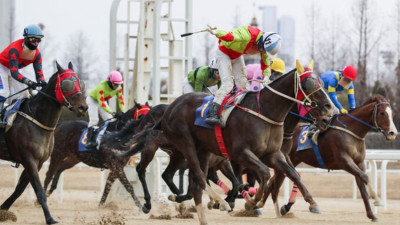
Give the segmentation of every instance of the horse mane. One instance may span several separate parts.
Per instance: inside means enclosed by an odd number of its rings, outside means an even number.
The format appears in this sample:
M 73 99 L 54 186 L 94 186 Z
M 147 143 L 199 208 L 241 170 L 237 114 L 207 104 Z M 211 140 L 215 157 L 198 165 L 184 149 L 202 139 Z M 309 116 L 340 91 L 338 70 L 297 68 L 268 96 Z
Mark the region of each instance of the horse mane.
M 136 132 L 137 128 L 141 121 L 143 117 L 137 120 L 130 119 L 126 124 L 121 130 L 105 134 L 104 135 L 102 139 L 102 142 L 107 148 L 112 149 L 120 149 L 124 147 L 125 145 Z
M 371 96 L 367 98 L 364 102 L 362 106 L 364 106 L 371 103 L 376 102 L 385 102 L 387 101 L 382 95 L 378 94 Z

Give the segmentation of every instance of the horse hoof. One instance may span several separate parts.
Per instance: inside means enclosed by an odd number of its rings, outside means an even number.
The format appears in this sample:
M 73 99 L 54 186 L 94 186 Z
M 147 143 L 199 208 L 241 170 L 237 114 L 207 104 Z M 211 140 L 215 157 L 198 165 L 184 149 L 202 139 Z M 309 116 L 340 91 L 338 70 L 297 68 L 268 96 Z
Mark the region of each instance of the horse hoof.
M 51 192 L 50 191 L 46 191 L 46 196 L 47 198 L 51 196 Z
M 142 210 L 145 214 L 148 214 L 150 211 L 150 209 L 145 206 L 144 207 L 143 205 Z
M 176 202 L 176 195 L 171 194 L 171 195 L 168 196 L 168 199 L 171 201 Z
M 264 207 L 264 203 L 260 202 L 258 202 L 257 205 L 257 207 L 262 208 Z
M 214 209 L 219 209 L 220 208 L 220 204 L 218 203 L 214 203 L 212 207 Z
M 213 203 L 212 202 L 208 202 L 207 205 L 207 207 L 210 211 L 213 207 Z
M 321 212 L 318 206 L 310 206 L 309 208 L 310 212 L 314 213 L 321 214 Z
M 247 202 L 246 201 L 245 206 L 246 211 L 250 211 L 254 209 L 254 206 L 252 206 Z
M 228 202 L 229 205 L 231 209 L 232 212 L 235 206 L 235 203 L 233 202 Z
M 52 218 L 50 218 L 46 220 L 46 224 L 56 224 L 59 222 L 57 221 L 56 221 Z
M 230 207 L 227 205 L 223 204 L 219 204 L 219 207 L 220 211 L 228 211 Z
M 375 218 L 370 221 L 372 222 L 378 222 L 380 221 L 376 218 Z
M 253 210 L 253 215 L 258 216 L 262 215 L 262 214 L 261 210 L 257 207 L 256 206 Z
M 280 212 L 282 216 L 287 214 L 288 212 L 288 211 L 285 206 L 285 205 L 281 207 Z
M 383 204 L 379 201 L 375 201 L 374 204 L 374 206 L 383 206 Z

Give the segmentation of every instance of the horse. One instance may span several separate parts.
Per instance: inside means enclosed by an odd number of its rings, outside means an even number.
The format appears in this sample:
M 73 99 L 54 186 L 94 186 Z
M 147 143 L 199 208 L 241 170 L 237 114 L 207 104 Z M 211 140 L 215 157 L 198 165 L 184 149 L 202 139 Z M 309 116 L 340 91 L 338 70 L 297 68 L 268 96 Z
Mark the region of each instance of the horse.
M 19 181 L 13 193 L 0 207 L 3 210 L 8 210 L 19 196 L 22 194 L 29 182 L 30 182 L 35 192 L 37 199 L 43 210 L 46 222 L 46 224 L 53 224 L 58 223 L 52 217 L 48 208 L 46 196 L 43 188 L 41 185 L 38 172 L 41 168 L 43 164 L 49 157 L 53 149 L 54 137 L 54 129 L 60 117 L 62 106 L 66 106 L 79 117 L 85 114 L 88 107 L 85 100 L 85 96 L 82 84 L 78 77 L 73 70 L 73 65 L 69 62 L 68 69 L 64 70 L 57 62 L 57 72 L 51 76 L 47 85 L 34 96 L 22 102 L 12 127 L 5 134 L 6 145 L 0 146 L 0 159 L 11 161 L 23 165 L 24 169 L 20 176 Z
M 266 156 L 266 163 L 275 169 L 284 171 L 300 188 L 306 201 L 311 204 L 315 203 L 305 186 L 301 182 L 296 170 L 289 166 L 279 151 L 283 136 L 283 121 L 295 102 L 311 105 L 319 110 L 322 115 L 331 115 L 333 108 L 329 99 L 316 78 L 312 76 L 312 72 L 309 68 L 305 68 L 297 61 L 296 69 L 289 72 L 265 87 L 257 93 L 249 93 L 237 108 L 233 110 L 223 131 L 223 137 L 226 147 L 226 156 L 252 170 L 256 172 L 261 181 L 260 188 L 254 199 L 247 200 L 246 209 L 253 209 L 262 196 L 267 181 L 270 177 L 269 168 L 259 159 Z M 163 133 L 171 148 L 181 153 L 187 161 L 189 166 L 189 177 L 194 180 L 190 190 L 194 198 L 199 219 L 201 225 L 208 224 L 201 203 L 202 190 L 206 189 L 210 196 L 216 195 L 206 184 L 206 174 L 208 170 L 208 161 L 210 153 L 222 156 L 213 130 L 194 125 L 195 115 L 195 109 L 202 105 L 203 99 L 206 95 L 201 93 L 189 93 L 179 97 L 168 107 L 161 120 L 151 128 L 147 137 L 150 141 L 152 136 L 157 137 L 157 133 Z M 304 101 L 298 100 L 304 97 Z
M 135 202 L 135 203 L 143 212 L 148 213 L 147 208 L 141 205 L 135 194 L 132 186 L 129 182 L 123 169 L 129 160 L 129 157 L 118 157 L 118 151 L 111 151 L 114 149 L 123 151 L 130 139 L 138 130 L 143 128 L 147 123 L 151 123 L 160 117 L 161 107 L 155 106 L 144 115 L 137 120 L 129 120 L 127 124 L 119 131 L 104 134 L 98 150 L 87 152 L 79 152 L 77 147 L 82 131 L 87 128 L 87 123 L 83 121 L 68 121 L 58 125 L 55 132 L 55 140 L 54 151 L 58 153 L 68 153 L 68 157 L 55 157 L 54 160 L 52 155 L 48 174 L 46 174 L 47 185 L 51 179 L 51 175 L 50 170 L 57 170 L 51 189 L 51 193 L 57 185 L 55 182 L 59 177 L 60 173 L 79 162 L 82 162 L 91 167 L 110 169 L 102 196 L 99 205 L 104 205 L 112 185 L 117 178 L 118 178 Z M 125 113 L 125 117 L 131 118 L 134 108 Z
M 304 141 L 307 136 L 307 132 L 301 132 L 301 126 L 297 126 L 292 141 L 289 157 L 295 167 L 302 162 L 314 167 L 323 168 L 330 170 L 337 169 L 342 169 L 355 176 L 356 182 L 364 202 L 368 218 L 376 223 L 377 219 L 371 209 L 365 185 L 368 185 L 371 196 L 377 200 L 377 195 L 372 188 L 369 182 L 365 169 L 364 161 L 365 157 L 365 143 L 364 139 L 368 131 L 372 129 L 378 130 L 385 136 L 388 141 L 393 141 L 397 135 L 397 130 L 393 122 L 394 113 L 391 108 L 389 101 L 380 95 L 374 95 L 366 100 L 364 104 L 352 110 L 347 114 L 335 115 L 327 131 L 320 133 L 317 140 L 319 150 L 322 161 L 318 159 L 312 148 L 300 151 L 296 151 L 299 137 Z M 272 193 L 272 198 L 276 199 L 281 185 L 284 178 L 283 174 L 276 173 L 270 181 L 269 189 L 266 194 Z M 284 216 L 289 210 L 293 203 L 282 206 L 281 212 Z
M 75 120 L 67 123 L 56 129 L 55 134 L 55 147 L 51 155 L 49 167 L 44 182 L 44 189 L 48 198 L 56 188 L 60 176 L 62 172 L 74 166 L 81 161 L 91 166 L 102 168 L 101 155 L 100 157 L 99 151 L 81 152 L 78 149 L 78 144 L 81 133 L 75 131 L 82 131 L 89 126 L 87 122 Z M 150 108 L 147 102 L 143 105 L 140 104 L 135 101 L 134 107 L 123 113 L 119 119 L 110 122 L 106 128 L 106 132 L 110 132 L 120 130 L 125 125 L 127 121 L 132 119 L 136 120 L 146 114 Z M 75 145 L 63 145 L 66 139 L 71 138 L 74 140 L 78 139 Z M 46 189 L 52 180 L 52 184 L 49 191 Z M 71 133 L 66 132 L 62 132 L 62 128 L 67 131 L 71 131 Z

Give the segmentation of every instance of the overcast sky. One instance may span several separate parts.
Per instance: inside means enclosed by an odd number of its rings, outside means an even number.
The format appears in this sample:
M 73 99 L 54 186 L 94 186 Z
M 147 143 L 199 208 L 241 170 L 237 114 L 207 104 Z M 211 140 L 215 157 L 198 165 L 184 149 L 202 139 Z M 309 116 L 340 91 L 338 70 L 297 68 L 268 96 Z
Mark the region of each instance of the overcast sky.
M 108 70 L 109 29 L 109 17 L 112 0 L 16 0 L 16 23 L 18 32 L 16 36 L 21 38 L 23 27 L 29 24 L 43 23 L 46 27 L 44 33 L 48 33 L 51 41 L 60 49 L 66 48 L 68 39 L 78 31 L 83 31 L 90 41 L 90 44 L 96 56 L 104 60 L 105 70 Z M 304 36 L 308 34 L 309 26 L 307 23 L 308 12 L 313 2 L 317 5 L 321 13 L 324 18 L 337 18 L 337 21 L 346 21 L 351 19 L 353 6 L 355 0 L 325 0 L 321 1 L 305 0 L 281 0 L 277 1 L 269 0 L 193 0 L 193 29 L 196 30 L 204 29 L 207 23 L 219 28 L 228 30 L 234 27 L 235 21 L 235 15 L 239 15 L 239 24 L 248 24 L 254 15 L 261 21 L 261 12 L 257 7 L 261 5 L 270 5 L 277 6 L 277 10 L 278 18 L 286 15 L 291 16 L 295 19 L 296 27 L 296 58 L 304 52 L 300 43 L 304 40 Z M 376 2 L 375 9 L 382 21 L 395 21 L 389 17 L 394 16 L 395 2 L 398 0 L 380 0 Z M 183 12 L 184 8 L 182 4 L 183 0 L 174 0 L 174 9 L 178 14 Z M 202 46 L 195 43 L 199 40 L 194 38 L 194 52 L 195 54 L 201 51 Z

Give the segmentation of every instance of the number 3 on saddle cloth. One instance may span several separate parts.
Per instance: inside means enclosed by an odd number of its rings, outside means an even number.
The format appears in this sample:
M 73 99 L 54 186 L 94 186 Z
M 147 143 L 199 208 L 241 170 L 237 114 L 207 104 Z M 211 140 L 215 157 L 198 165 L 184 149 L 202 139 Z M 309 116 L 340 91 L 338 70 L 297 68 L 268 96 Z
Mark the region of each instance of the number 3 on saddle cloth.
M 87 138 L 88 128 L 87 128 L 83 131 L 79 140 L 78 146 L 78 150 L 81 151 L 87 151 L 100 150 L 98 149 L 100 146 L 102 137 L 106 131 L 107 128 L 110 122 L 108 120 L 103 126 L 95 130 L 94 134 L 96 137 L 97 149 L 96 147 L 90 148 L 86 148 Z
M 308 134 L 310 126 L 311 125 L 305 125 L 302 129 L 299 136 L 297 143 L 297 147 L 296 151 L 302 151 L 307 150 L 312 148 L 319 164 L 322 168 L 327 168 L 323 160 L 319 150 L 318 145 L 314 143 L 311 139 Z
M 220 116 L 220 119 L 222 123 L 221 127 L 225 127 L 227 121 L 230 114 L 234 108 L 234 104 L 240 104 L 240 103 L 248 92 L 246 91 L 239 90 L 231 94 L 226 96 L 223 102 L 223 110 Z M 195 125 L 205 127 L 210 129 L 214 128 L 214 125 L 210 125 L 205 123 L 205 119 L 206 119 L 209 112 L 210 106 L 212 105 L 214 98 L 214 96 L 206 96 L 203 100 L 202 105 L 196 109 L 196 114 Z

